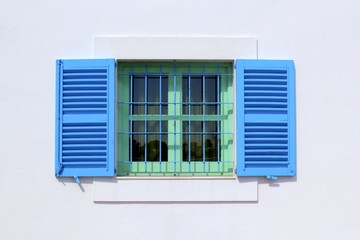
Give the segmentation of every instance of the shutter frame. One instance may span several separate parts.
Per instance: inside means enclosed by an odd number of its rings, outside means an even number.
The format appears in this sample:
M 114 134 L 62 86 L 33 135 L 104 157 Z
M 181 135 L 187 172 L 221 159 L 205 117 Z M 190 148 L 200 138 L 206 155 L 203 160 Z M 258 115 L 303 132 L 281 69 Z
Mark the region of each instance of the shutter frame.
M 296 131 L 295 98 L 295 75 L 294 62 L 291 60 L 246 60 L 238 59 L 236 62 L 236 149 L 237 147 L 236 160 L 237 166 L 236 170 L 237 176 L 264 176 L 270 179 L 275 179 L 279 176 L 296 176 Z M 269 133 L 273 137 L 280 137 L 273 142 L 282 142 L 277 144 L 270 143 Z M 275 97 L 272 100 L 272 93 L 283 95 L 286 91 L 286 97 Z M 284 85 L 284 77 L 286 74 L 286 84 Z M 268 146 L 266 146 L 265 142 L 269 142 Z M 262 86 L 264 91 L 259 90 Z M 257 97 L 250 96 L 258 94 Z M 286 149 L 288 153 L 284 156 Z M 256 139 L 252 141 L 252 136 Z M 257 107 L 263 110 L 257 110 Z M 264 96 L 261 92 L 265 92 Z M 284 137 L 287 134 L 286 140 Z M 254 73 L 255 76 L 250 75 Z
M 55 175 L 59 177 L 73 177 L 75 178 L 83 176 L 91 177 L 96 176 L 115 176 L 115 63 L 115 59 L 91 59 L 63 60 L 59 59 L 56 63 L 56 138 L 55 142 L 56 146 L 55 151 Z M 63 96 L 67 93 L 67 97 Z

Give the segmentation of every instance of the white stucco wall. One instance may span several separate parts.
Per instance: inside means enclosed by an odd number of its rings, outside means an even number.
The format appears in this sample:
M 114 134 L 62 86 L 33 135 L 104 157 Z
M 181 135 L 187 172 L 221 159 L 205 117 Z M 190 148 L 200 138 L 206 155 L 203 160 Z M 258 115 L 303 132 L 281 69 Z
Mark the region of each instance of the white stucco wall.
M 204 239 L 360 239 L 360 192 L 358 172 L 360 168 L 360 127 L 359 123 L 360 82 L 357 76 L 360 65 L 360 17 L 358 10 L 360 5 L 357 0 L 331 1 L 266 1 L 262 0 L 248 1 L 193 0 L 173 1 L 156 0 L 152 1 L 52 1 L 4 0 L 0 2 L 0 239 Z M 275 182 L 259 178 L 258 202 L 226 203 L 121 203 L 93 203 L 93 179 L 82 179 L 82 189 L 71 179 L 58 181 L 54 176 L 55 58 L 92 58 L 95 35 L 118 35 L 141 36 L 167 35 L 172 36 L 199 36 L 254 37 L 258 39 L 258 58 L 294 59 L 296 68 L 297 118 L 297 177 L 281 179 Z

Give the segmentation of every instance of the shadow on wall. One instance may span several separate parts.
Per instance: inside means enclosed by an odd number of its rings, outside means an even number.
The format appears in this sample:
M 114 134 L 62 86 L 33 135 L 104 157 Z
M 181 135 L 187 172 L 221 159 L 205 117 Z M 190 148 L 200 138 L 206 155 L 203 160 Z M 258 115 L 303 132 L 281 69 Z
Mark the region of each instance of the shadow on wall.
M 293 182 L 297 182 L 297 176 L 293 176 L 295 177 L 280 177 L 276 180 L 271 180 L 264 177 L 258 177 L 258 184 L 267 184 L 271 187 L 280 187 L 280 184 L 283 183 Z
M 80 184 L 77 184 L 82 192 L 85 192 L 85 187 L 84 189 L 83 184 L 87 185 L 89 184 L 93 184 L 93 178 L 91 177 L 82 177 L 80 180 Z M 74 185 L 73 184 L 77 182 L 76 181 L 74 178 L 70 177 L 57 177 L 57 181 L 65 186 L 68 184 Z
M 293 176 L 295 177 L 280 177 L 279 179 L 275 180 L 271 180 L 264 177 L 258 177 L 258 184 L 267 184 L 271 187 L 280 187 L 281 183 L 296 182 L 297 182 L 297 176 Z M 74 185 L 72 184 L 76 183 L 76 182 L 74 178 L 68 177 L 67 178 L 61 177 L 62 178 L 57 178 L 58 182 L 62 183 L 65 187 L 68 184 Z M 87 177 L 89 178 L 81 178 L 81 180 L 80 184 L 78 184 L 79 187 L 82 192 L 86 192 L 83 186 L 83 184 L 93 184 L 93 178 Z M 237 177 L 238 182 L 241 183 L 245 183 L 254 181 L 254 177 Z M 116 178 L 107 178 L 106 182 L 109 183 L 114 182 L 112 183 L 117 183 L 117 182 Z

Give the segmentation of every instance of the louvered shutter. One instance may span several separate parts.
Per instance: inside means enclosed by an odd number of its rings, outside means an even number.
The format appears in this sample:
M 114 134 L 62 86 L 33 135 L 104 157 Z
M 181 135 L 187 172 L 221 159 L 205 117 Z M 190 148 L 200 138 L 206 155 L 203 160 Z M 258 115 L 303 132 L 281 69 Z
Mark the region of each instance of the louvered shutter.
M 236 128 L 237 156 L 237 176 L 265 176 L 269 178 L 275 178 L 278 176 L 294 176 L 296 172 L 295 115 L 295 74 L 293 61 L 285 60 L 236 60 Z
M 79 176 L 114 176 L 115 172 L 114 164 L 115 160 L 114 148 L 115 130 L 114 124 L 115 120 L 115 59 L 92 59 L 90 60 L 57 60 L 56 65 L 57 90 L 56 105 L 56 176 L 69 176 L 77 178 Z

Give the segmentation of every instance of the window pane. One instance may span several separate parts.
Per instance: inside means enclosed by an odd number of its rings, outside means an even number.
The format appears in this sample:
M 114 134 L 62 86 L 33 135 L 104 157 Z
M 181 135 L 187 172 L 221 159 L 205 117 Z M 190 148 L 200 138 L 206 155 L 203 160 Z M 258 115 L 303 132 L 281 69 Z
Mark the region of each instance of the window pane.
M 217 93 L 218 95 L 217 86 L 217 77 L 215 76 L 207 76 L 205 82 L 205 103 L 209 103 L 210 102 L 212 103 L 217 102 Z M 217 109 L 216 104 L 206 104 L 205 107 L 205 114 L 208 115 L 215 114 L 217 113 Z
M 200 121 L 193 121 L 195 122 L 190 122 L 190 135 L 188 134 L 183 134 L 183 160 L 185 161 L 189 161 L 189 137 L 190 139 L 190 161 L 202 161 L 203 159 L 203 135 L 201 134 L 202 130 L 202 122 Z M 188 126 L 189 126 L 188 122 L 184 121 L 183 124 L 183 132 L 189 132 L 189 130 Z
M 203 130 L 203 121 L 196 121 L 190 122 L 190 135 L 189 132 L 189 124 L 186 120 L 183 123 L 183 132 L 184 132 L 182 141 L 183 145 L 183 158 L 182 156 L 183 161 L 189 161 L 189 150 L 190 152 L 190 161 L 203 161 L 203 154 L 205 150 L 205 161 L 217 161 L 219 152 L 217 128 L 217 121 L 205 121 L 205 129 Z M 203 138 L 205 138 L 205 143 L 203 143 Z M 189 145 L 189 140 L 190 142 L 190 148 Z
M 182 79 L 182 102 L 185 103 L 185 102 L 189 102 L 189 90 L 188 77 L 186 76 L 185 75 Z M 189 105 L 187 104 L 183 104 L 182 110 L 183 108 L 183 114 L 188 114 L 189 112 Z
M 183 102 L 189 102 L 189 98 L 191 103 L 198 103 L 196 104 L 191 104 L 190 107 L 190 114 L 194 115 L 198 115 L 203 114 L 202 109 L 203 88 L 202 83 L 202 76 L 190 76 L 190 99 L 189 96 L 189 76 L 187 75 L 182 77 L 182 86 Z M 184 103 L 183 108 L 183 114 L 188 114 L 189 112 L 189 105 Z
M 217 130 L 217 122 L 215 121 L 206 121 L 205 124 L 205 132 L 210 133 L 215 133 L 219 132 Z
M 207 133 L 205 136 L 205 160 L 208 161 L 217 161 L 218 157 L 218 135 L 216 134 L 208 134 L 211 133 L 216 133 L 217 131 L 217 122 L 215 121 L 206 121 L 205 124 L 205 132 Z
M 147 121 L 147 132 L 150 133 L 160 133 L 160 121 Z M 161 121 L 161 132 L 163 133 L 167 133 L 168 130 L 167 121 Z
M 132 144 L 132 151 L 130 150 L 130 154 L 132 153 L 132 157 L 133 161 L 144 161 L 145 159 L 145 133 L 144 135 L 145 129 L 145 122 L 143 121 L 133 121 L 132 124 L 132 132 L 134 133 L 132 139 L 133 137 Z
M 160 131 L 160 121 L 147 121 L 147 132 L 150 133 L 159 133 Z
M 132 124 L 132 132 L 135 133 L 143 133 L 144 135 L 145 129 L 145 121 L 133 121 Z
M 148 77 L 147 90 L 147 101 L 149 102 L 160 103 L 160 76 L 150 76 Z M 161 102 L 167 102 L 168 100 L 168 77 L 164 75 L 161 79 Z M 160 109 L 159 111 L 160 104 L 149 104 L 148 106 L 148 110 L 147 114 L 160 114 Z M 167 114 L 167 104 L 162 107 L 162 114 Z
M 163 103 L 167 103 L 168 101 L 168 76 L 163 76 L 161 80 L 161 102 Z M 168 114 L 168 105 L 166 104 L 162 104 L 162 110 L 161 108 L 162 114 Z
M 149 134 L 151 135 L 148 135 L 147 156 L 147 161 L 160 161 L 160 135 L 156 134 L 158 135 Z M 167 140 L 167 136 L 163 135 L 161 137 L 161 160 L 164 161 L 168 161 L 168 156 L 167 151 L 168 153 Z
M 159 135 L 148 135 L 147 142 L 148 140 L 147 147 L 147 161 L 158 161 L 159 159 L 159 154 L 160 146 Z
M 191 107 L 190 114 L 197 115 L 203 114 L 202 109 L 202 103 L 203 92 L 202 83 L 202 77 L 200 76 L 193 77 L 195 76 L 191 77 L 190 86 L 190 101 L 194 103 L 199 103 L 197 104 L 192 104 Z
M 133 82 L 132 87 L 133 85 L 132 94 L 133 98 L 132 100 L 134 103 L 139 102 L 145 102 L 145 77 L 143 76 L 133 76 Z M 145 114 L 145 105 L 143 104 L 134 104 L 133 107 L 133 114 Z
M 146 148 L 147 150 L 147 161 L 160 161 L 160 147 L 161 149 L 161 157 L 162 161 L 168 161 L 168 139 L 167 132 L 168 130 L 167 125 L 167 121 L 162 121 L 161 132 L 163 133 L 160 138 L 160 121 L 147 121 L 147 128 L 145 133 L 145 121 L 133 121 L 132 124 L 133 139 L 132 144 L 132 150 L 130 145 L 129 148 L 129 152 L 132 153 L 132 158 L 134 162 L 145 162 L 145 138 L 147 142 Z M 159 146 L 161 141 L 161 147 Z M 152 133 L 154 134 L 147 134 Z

